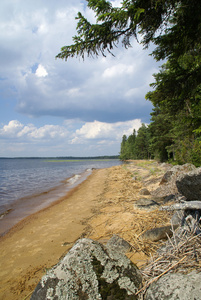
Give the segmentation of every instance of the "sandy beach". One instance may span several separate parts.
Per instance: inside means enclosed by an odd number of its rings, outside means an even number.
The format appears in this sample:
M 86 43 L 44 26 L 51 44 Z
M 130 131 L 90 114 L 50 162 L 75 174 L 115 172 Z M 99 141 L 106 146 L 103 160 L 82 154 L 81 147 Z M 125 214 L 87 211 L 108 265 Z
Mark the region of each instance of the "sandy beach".
M 68 251 L 72 246 L 76 240 L 82 237 L 86 237 L 94 239 L 104 243 L 114 234 L 117 234 L 129 242 L 133 246 L 131 252 L 127 254 L 131 260 L 139 266 L 148 259 L 150 255 L 154 250 L 154 245 L 140 243 L 139 236 L 146 230 L 158 226 L 163 226 L 168 224 L 170 217 L 169 213 L 156 210 L 151 211 L 136 210 L 133 206 L 134 202 L 141 197 L 139 191 L 144 187 L 148 188 L 150 191 L 156 189 L 166 168 L 160 167 L 156 162 L 144 162 L 136 161 L 128 164 L 105 169 L 93 170 L 93 173 L 83 182 L 78 186 L 72 190 L 64 197 L 60 199 L 47 208 L 30 216 L 23 220 L 10 230 L 5 236 L 0 239 L 0 245 L 1 249 L 0 258 L 0 299 L 29 299 L 31 294 L 44 273 L 59 261 Z

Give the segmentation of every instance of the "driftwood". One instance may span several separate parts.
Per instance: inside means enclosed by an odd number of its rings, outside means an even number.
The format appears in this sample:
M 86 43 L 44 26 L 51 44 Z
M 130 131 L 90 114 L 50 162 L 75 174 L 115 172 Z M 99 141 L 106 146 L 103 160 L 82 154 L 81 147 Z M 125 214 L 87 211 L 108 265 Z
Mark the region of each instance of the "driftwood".
M 171 211 L 174 210 L 201 210 L 201 201 L 187 201 L 183 203 L 180 203 L 168 206 L 164 206 L 159 209 L 161 210 Z
M 183 210 L 184 212 L 183 218 L 182 218 L 181 222 L 181 226 L 184 232 L 185 231 L 190 231 L 197 235 L 201 233 L 200 225 L 201 217 L 201 201 L 187 201 L 185 202 L 176 204 L 169 206 L 165 206 L 160 209 L 169 211 L 176 210 Z

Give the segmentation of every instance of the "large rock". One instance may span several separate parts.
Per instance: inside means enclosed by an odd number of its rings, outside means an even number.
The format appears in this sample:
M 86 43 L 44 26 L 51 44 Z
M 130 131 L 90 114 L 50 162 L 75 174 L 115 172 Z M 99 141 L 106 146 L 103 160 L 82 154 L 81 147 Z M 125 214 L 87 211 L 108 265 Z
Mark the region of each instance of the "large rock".
M 62 300 L 66 299 L 71 300 L 97 300 L 106 299 L 110 300 L 115 299 L 122 300 L 138 298 L 134 295 L 140 286 L 142 281 L 140 272 L 134 264 L 121 252 L 115 251 L 110 247 L 106 248 L 101 244 L 92 240 L 84 238 L 77 241 L 77 242 L 63 259 L 45 275 L 37 286 L 31 297 L 31 300 L 54 300 L 58 299 Z
M 172 274 L 172 273 L 162 276 L 159 280 L 154 283 L 151 284 L 147 291 L 145 296 L 145 300 L 196 300 L 201 299 L 201 273 L 197 273 L 194 271 L 189 274 L 185 275 L 177 273 L 176 274 Z
M 179 174 L 181 174 L 189 172 L 195 170 L 196 168 L 195 166 L 189 163 L 187 163 L 183 165 L 176 165 L 174 166 L 169 170 L 165 173 L 161 180 L 160 185 L 168 182 L 175 177 L 179 176 Z
M 168 196 L 172 194 L 174 195 L 178 193 L 178 190 L 176 185 L 176 181 L 181 174 L 185 174 L 196 169 L 197 168 L 193 165 L 188 163 L 183 165 L 178 165 L 174 166 L 164 174 L 163 178 L 161 180 L 160 185 L 156 190 L 152 192 L 152 196 L 153 195 L 160 197 L 164 197 Z
M 201 200 L 201 167 L 185 174 L 181 174 L 178 178 L 176 182 L 176 185 L 179 192 L 189 200 Z

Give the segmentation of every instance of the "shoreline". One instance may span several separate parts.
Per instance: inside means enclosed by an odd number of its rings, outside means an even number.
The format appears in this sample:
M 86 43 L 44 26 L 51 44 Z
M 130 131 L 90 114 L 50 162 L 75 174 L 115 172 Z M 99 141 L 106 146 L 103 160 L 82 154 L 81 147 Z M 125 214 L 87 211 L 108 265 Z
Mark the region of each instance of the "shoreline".
M 133 207 L 134 201 L 140 198 L 139 191 L 143 186 L 143 182 L 140 178 L 149 174 L 149 178 L 153 178 L 149 170 L 137 167 L 136 162 L 129 165 L 121 165 L 103 169 L 99 169 L 93 170 L 92 174 L 88 176 L 86 180 L 73 189 L 64 197 L 53 203 L 48 207 L 24 219 L 8 232 L 4 237 L 0 238 L 1 247 L 0 260 L 0 278 L 1 282 L 0 293 L 0 299 L 29 299 L 28 296 L 33 291 L 43 275 L 65 255 L 73 245 L 77 239 L 84 237 L 90 238 L 104 243 L 115 234 L 117 234 L 135 246 L 137 250 L 129 254 L 129 258 L 135 263 L 140 263 L 148 259 L 149 251 L 134 243 L 133 237 L 140 235 L 145 229 L 155 225 L 166 225 L 169 219 L 167 212 L 151 211 L 153 212 L 135 211 Z M 150 190 L 155 188 L 160 180 L 162 172 L 158 177 L 154 173 L 154 178 L 157 177 L 153 184 L 149 185 Z M 138 172 L 139 176 L 139 180 L 133 180 L 132 176 Z
M 1 213 L 0 218 L 0 238 L 4 236 L 15 226 L 24 219 L 50 206 L 55 202 L 59 201 L 61 198 L 66 197 L 69 192 L 88 178 L 92 173 L 92 169 L 87 169 L 83 172 L 78 174 L 74 174 L 70 177 L 68 177 L 60 182 L 60 184 L 42 192 L 26 196 L 16 200 L 15 202 L 10 205 L 7 205 L 6 209 Z
M 81 183 L 79 183 L 74 187 L 70 188 L 68 192 L 66 192 L 66 195 L 58 198 L 58 199 L 51 202 L 42 208 L 24 217 L 18 222 L 9 229 L 5 234 L 1 235 L 0 236 L 0 242 L 5 239 L 12 235 L 19 230 L 20 230 L 25 226 L 39 215 L 64 201 L 66 201 L 79 189 L 88 177 L 93 176 L 93 174 L 89 174 Z
M 46 270 L 56 264 L 63 255 L 71 248 L 75 241 L 81 237 L 85 231 L 86 225 L 86 221 L 93 216 L 93 211 L 99 206 L 98 199 L 103 190 L 104 183 L 110 168 L 93 170 L 92 174 L 87 177 L 87 179 L 71 190 L 66 195 L 45 208 L 25 218 L 14 226 L 7 234 L 0 238 L 0 245 L 1 249 L 0 258 L 0 279 L 1 283 L 0 292 L 0 299 L 22 299 L 34 289 L 43 274 L 45 274 Z

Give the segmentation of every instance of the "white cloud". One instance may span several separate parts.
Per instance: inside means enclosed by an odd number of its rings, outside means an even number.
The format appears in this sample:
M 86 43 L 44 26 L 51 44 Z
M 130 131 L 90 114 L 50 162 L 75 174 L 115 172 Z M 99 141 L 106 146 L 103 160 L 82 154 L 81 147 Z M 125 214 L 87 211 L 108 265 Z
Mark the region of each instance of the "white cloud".
M 36 0 L 34 4 L 24 1 L 18 3 L 18 7 L 13 0 L 3 1 L 5 11 L 12 7 L 10 11 L 12 18 L 8 14 L 7 19 L 3 17 L 1 23 L 4 30 L 0 31 L 0 39 L 1 43 L 0 56 L 2 71 L 0 77 L 6 76 L 5 85 L 14 87 L 17 101 L 16 111 L 29 116 L 54 116 L 72 119 L 78 118 L 86 122 L 97 120 L 103 122 L 112 122 L 123 121 L 135 118 L 141 118 L 147 122 L 151 111 L 151 103 L 144 101 L 144 96 L 149 89 L 151 75 L 156 69 L 153 65 L 153 59 L 148 56 L 148 52 L 143 52 L 141 45 L 134 41 L 133 47 L 126 50 L 122 48 L 114 49 L 115 58 L 108 54 L 106 58 L 100 57 L 96 59 L 86 58 L 84 62 L 76 58 L 70 59 L 66 62 L 55 58 L 61 47 L 72 43 L 72 36 L 76 34 L 76 24 L 75 17 L 79 10 L 93 21 L 94 13 L 83 5 L 87 5 L 80 0 L 70 1 L 59 0 L 56 5 L 53 1 L 46 3 Z M 36 76 L 30 71 L 34 65 L 38 66 L 34 72 Z M 113 1 L 114 6 L 118 5 L 121 1 Z M 139 89 L 140 93 L 131 93 L 135 89 Z M 10 89 L 6 88 L 7 94 Z
M 109 123 L 96 121 L 83 123 L 67 120 L 63 122 L 63 125 L 54 125 L 50 124 L 38 127 L 33 124 L 23 124 L 17 120 L 12 120 L 7 124 L 0 127 L 0 156 L 13 156 L 18 155 L 25 156 L 27 152 L 29 156 L 43 156 L 45 151 L 51 156 L 66 155 L 81 156 L 100 155 L 104 155 L 103 153 L 110 155 L 118 154 L 123 134 L 130 135 L 134 129 L 138 130 L 141 125 L 141 119 L 136 119 L 124 122 Z
M 112 3 L 113 7 L 121 7 L 122 0 L 112 0 Z
M 80 130 L 79 128 L 76 132 L 77 135 L 82 136 L 88 139 L 91 139 L 103 137 L 108 135 L 112 128 L 112 124 L 104 123 L 96 121 L 92 122 L 89 122 L 84 124 Z
M 64 127 L 61 127 L 57 125 L 44 125 L 44 126 L 39 128 L 35 128 L 29 133 L 29 137 L 36 139 L 41 139 L 48 138 L 53 139 L 62 138 L 66 136 L 68 132 Z
M 49 74 L 48 73 L 45 68 L 45 67 L 40 64 L 39 64 L 37 69 L 35 73 L 37 77 L 45 77 Z
M 31 153 L 26 143 L 30 143 L 33 149 L 38 153 L 43 150 L 49 153 L 53 149 L 63 152 L 62 148 L 76 153 L 92 151 L 101 151 L 106 153 L 117 152 L 122 135 L 131 133 L 135 125 L 139 126 L 140 122 L 128 121 L 133 119 L 148 123 L 152 106 L 150 102 L 144 100 L 144 96 L 150 89 L 148 84 L 153 81 L 152 74 L 157 72 L 157 63 L 148 55 L 151 51 L 143 51 L 142 46 L 133 40 L 133 47 L 126 50 L 121 47 L 113 49 L 115 57 L 109 54 L 105 57 L 91 58 L 86 57 L 84 62 L 76 58 L 70 59 L 66 62 L 55 58 L 61 47 L 72 43 L 72 38 L 76 33 L 77 20 L 75 20 L 78 10 L 92 22 L 95 20 L 93 11 L 86 7 L 87 2 L 80 0 L 36 1 L 18 0 L 0 0 L 0 106 L 0 117 L 2 124 L 8 124 L 0 128 L 0 141 L 6 140 L 5 144 L 0 144 L 0 156 L 4 148 L 6 156 L 6 149 L 24 149 Z M 111 0 L 113 6 L 119 6 L 122 0 Z M 56 118 L 61 125 L 53 125 L 52 117 Z M 81 149 L 78 143 L 83 143 L 86 147 Z M 25 124 L 19 122 L 21 114 Z M 33 148 L 33 144 L 41 149 Z M 9 147 L 9 138 L 12 143 Z M 16 144 L 13 148 L 14 140 Z
M 20 142 L 23 137 L 23 140 L 32 141 L 43 139 L 58 139 L 63 138 L 68 135 L 68 131 L 67 128 L 57 125 L 45 125 L 41 127 L 37 128 L 32 124 L 24 125 L 18 121 L 17 120 L 13 120 L 8 123 L 8 125 L 4 125 L 0 130 L 0 138 L 12 138 L 16 139 Z
M 3 129 L 0 129 L 0 135 L 10 137 L 14 136 L 19 133 L 18 132 L 22 130 L 23 126 L 20 122 L 16 120 L 13 120 L 9 122 L 8 125 L 4 125 Z
M 105 70 L 103 74 L 103 77 L 107 78 L 114 77 L 122 76 L 127 75 L 131 75 L 133 73 L 134 69 L 132 65 L 118 64 L 117 65 L 110 67 Z
M 105 143 L 106 140 L 111 142 L 113 141 L 117 141 L 120 143 L 121 139 L 124 134 L 129 135 L 133 132 L 133 128 L 134 129 L 138 130 L 141 125 L 142 124 L 140 119 L 134 119 L 136 120 L 132 120 L 124 122 L 108 123 L 96 121 L 92 122 L 88 122 L 84 124 L 81 128 L 76 130 L 75 135 L 75 136 L 72 142 L 75 143 L 82 143 L 85 139 L 85 141 L 92 140 L 94 139 L 99 140 L 98 144 Z

